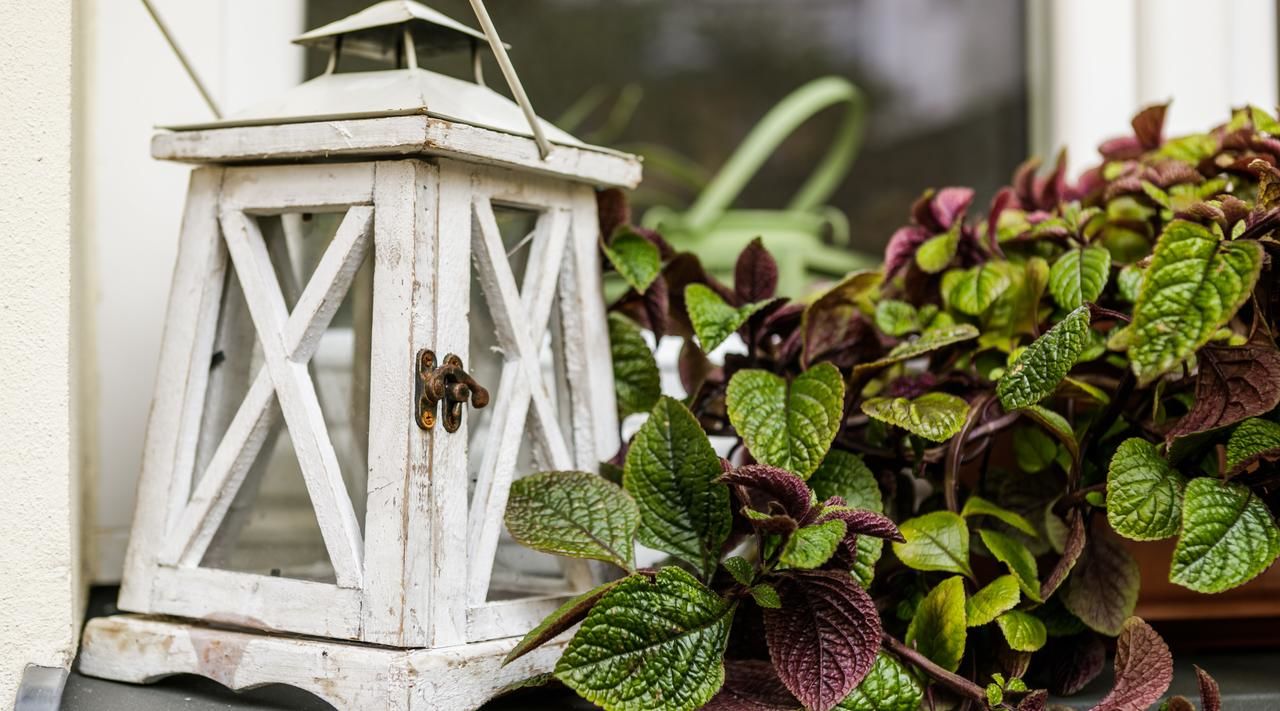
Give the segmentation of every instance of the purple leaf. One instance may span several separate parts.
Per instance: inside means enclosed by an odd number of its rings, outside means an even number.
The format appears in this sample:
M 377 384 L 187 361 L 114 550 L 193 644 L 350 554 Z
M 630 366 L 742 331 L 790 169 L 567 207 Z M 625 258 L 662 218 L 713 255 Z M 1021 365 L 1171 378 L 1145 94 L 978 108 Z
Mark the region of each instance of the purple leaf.
M 1196 711 L 1195 705 L 1189 700 L 1182 696 L 1172 696 L 1161 707 L 1161 711 Z
M 734 290 L 739 299 L 745 303 L 750 303 L 770 300 L 776 295 L 779 273 L 777 262 L 764 246 L 762 240 L 757 236 L 739 256 L 736 262 L 734 274 Z
M 860 305 L 881 282 L 881 274 L 874 272 L 854 272 L 826 291 L 806 308 L 802 317 L 801 329 L 803 342 L 802 363 L 805 367 L 823 360 L 831 360 L 836 367 L 851 368 L 860 358 L 855 346 L 862 345 L 879 349 L 879 342 L 874 328 L 860 311 Z
M 1239 347 L 1204 347 L 1199 353 L 1199 370 L 1196 383 L 1194 407 L 1166 434 L 1166 441 L 1235 424 L 1248 418 L 1265 414 L 1280 404 L 1280 353 L 1266 336 L 1260 335 L 1251 342 Z
M 894 522 L 884 515 L 868 510 L 838 507 L 833 510 L 825 511 L 818 518 L 819 523 L 835 519 L 844 520 L 849 536 L 864 535 L 904 543 L 905 539 Z
M 1044 711 L 1046 707 L 1048 692 L 1044 690 L 1037 690 L 1031 692 L 1020 701 L 1016 707 L 1016 711 Z
M 621 312 L 643 327 L 653 332 L 656 338 L 662 338 L 667 332 L 669 314 L 669 291 L 665 277 L 658 275 L 643 294 L 638 294 L 632 289 L 613 306 L 612 310 Z
M 1106 664 L 1106 648 L 1100 636 L 1092 632 L 1087 632 L 1069 637 L 1053 640 L 1046 651 L 1045 659 L 1048 669 L 1049 686 L 1055 695 L 1071 696 L 1079 692 L 1101 673 Z
M 867 675 L 880 648 L 881 624 L 874 602 L 846 571 L 789 571 L 773 581 L 782 601 L 782 608 L 765 610 L 766 637 L 774 666 L 785 686 L 811 711 L 829 711 L 848 695 Z
M 616 188 L 611 188 L 596 192 L 597 205 L 601 235 L 603 239 L 608 240 L 618 228 L 624 225 L 630 224 L 632 216 L 626 192 Z
M 1105 533 L 1103 528 L 1089 537 L 1083 552 L 1062 591 L 1062 600 L 1067 609 L 1096 631 L 1111 635 L 1119 634 L 1136 606 L 1140 582 L 1140 574 L 1137 562 L 1114 534 Z
M 1135 116 L 1131 122 L 1135 136 L 1144 150 L 1152 150 L 1159 147 L 1163 141 L 1163 128 L 1169 103 L 1147 106 Z
M 1143 711 L 1160 699 L 1171 684 L 1173 673 L 1173 661 L 1167 645 L 1151 627 L 1139 618 L 1132 617 L 1124 622 L 1117 643 L 1115 662 L 1115 686 L 1092 711 Z
M 974 192 L 971 188 L 959 187 L 948 187 L 939 190 L 930 202 L 930 212 L 940 232 L 950 229 L 956 221 L 963 218 L 974 198 Z
M 1198 666 L 1195 666 L 1202 704 L 1202 711 L 1221 711 L 1221 696 L 1219 687 L 1216 681 L 1206 672 Z
M 683 344 L 677 362 L 677 368 L 682 385 L 686 392 L 692 396 L 696 394 L 705 382 L 716 379 L 716 374 L 719 373 L 719 378 L 723 379 L 723 372 L 718 369 L 697 346 L 692 339 L 686 339 Z
M 885 251 L 883 271 L 886 279 L 892 278 L 900 269 L 911 262 L 918 247 L 932 236 L 928 230 L 918 225 L 910 225 L 898 229 L 891 237 Z
M 724 684 L 716 696 L 704 707 L 702 711 L 799 711 L 800 704 L 782 683 L 770 662 L 758 660 L 726 661 Z
M 1074 507 L 1067 517 L 1068 532 L 1063 547 L 1063 551 L 1056 565 L 1041 585 L 1041 598 L 1047 600 L 1056 592 L 1078 561 L 1085 547 L 1086 539 L 1086 532 L 1081 511 Z
M 776 467 L 758 464 L 739 467 L 722 475 L 719 480 L 730 485 L 744 488 L 748 491 L 752 508 L 765 513 L 776 513 L 770 510 L 769 504 L 775 502 L 780 505 L 779 514 L 784 514 L 798 521 L 806 519 L 814 504 L 812 495 L 804 480 L 789 471 Z
M 684 294 L 687 286 L 694 283 L 705 284 L 718 294 L 728 303 L 732 304 L 736 303 L 736 297 L 732 291 L 708 274 L 696 255 L 688 252 L 683 252 L 678 254 L 668 262 L 662 274 L 666 279 L 669 295 L 669 312 L 675 325 L 680 327 L 677 334 L 688 338 L 693 335 L 693 327 L 688 317 Z

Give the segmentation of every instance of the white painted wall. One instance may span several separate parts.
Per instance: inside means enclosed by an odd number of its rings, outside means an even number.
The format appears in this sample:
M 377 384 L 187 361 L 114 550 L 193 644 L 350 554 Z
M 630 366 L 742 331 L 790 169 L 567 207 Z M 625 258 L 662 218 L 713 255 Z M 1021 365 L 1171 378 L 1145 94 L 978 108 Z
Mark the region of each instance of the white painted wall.
M 7 137 L 0 156 L 0 359 L 0 476 L 4 486 L 0 507 L 0 708 L 10 708 L 25 665 L 66 666 L 74 649 L 82 598 L 79 565 L 79 500 L 76 439 L 72 403 L 75 375 L 72 367 L 73 301 L 72 176 L 73 123 L 72 0 L 0 0 L 0 25 L 5 35 L 0 47 L 0 135 Z
M 1032 104 L 1032 152 L 1050 159 L 1060 146 L 1068 147 L 1073 172 L 1097 162 L 1096 146 L 1104 140 L 1129 132 L 1129 120 L 1142 106 L 1173 100 L 1165 127 L 1170 135 L 1201 131 L 1228 120 L 1230 108 L 1250 103 L 1273 109 L 1278 101 L 1276 7 L 1274 0 L 1231 0 L 1212 4 L 1199 0 L 1034 0 L 1030 4 L 1028 43 Z
M 84 134 L 81 173 L 84 236 L 89 248 L 89 283 L 93 317 L 92 356 L 95 376 L 87 391 L 89 409 L 93 414 L 86 479 L 91 487 L 92 549 L 88 557 L 94 582 L 118 582 L 131 520 L 146 419 L 153 390 L 160 337 L 189 170 L 187 166 L 152 161 L 148 145 L 155 125 L 209 119 L 211 115 L 139 0 L 83 0 L 83 110 L 80 121 Z M 233 112 L 302 81 L 304 52 L 288 41 L 303 30 L 303 0 L 219 0 L 212 2 L 152 0 L 225 112 Z

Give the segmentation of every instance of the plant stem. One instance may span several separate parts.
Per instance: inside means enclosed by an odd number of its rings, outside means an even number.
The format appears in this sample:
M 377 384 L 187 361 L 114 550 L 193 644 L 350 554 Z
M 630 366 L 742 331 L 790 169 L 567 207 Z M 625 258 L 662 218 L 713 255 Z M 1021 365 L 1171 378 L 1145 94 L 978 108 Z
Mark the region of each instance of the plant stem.
M 959 512 L 958 494 L 959 484 L 958 480 L 965 446 L 968 442 L 968 436 L 973 427 L 983 416 L 992 399 L 991 393 L 985 393 L 977 398 L 971 406 L 970 412 L 958 434 L 952 439 L 947 454 L 943 488 L 945 500 L 948 509 L 953 512 Z
M 985 690 L 962 676 L 943 669 L 916 650 L 912 648 L 885 632 L 882 636 L 883 644 L 891 652 L 906 662 L 919 668 L 943 686 L 960 695 L 984 704 L 986 700 Z

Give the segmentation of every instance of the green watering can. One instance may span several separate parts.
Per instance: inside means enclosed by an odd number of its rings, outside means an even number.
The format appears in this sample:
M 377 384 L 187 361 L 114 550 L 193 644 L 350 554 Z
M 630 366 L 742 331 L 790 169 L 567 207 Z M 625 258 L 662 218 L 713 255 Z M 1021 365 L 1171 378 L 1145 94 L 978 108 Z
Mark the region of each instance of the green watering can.
M 825 204 L 847 175 L 860 149 L 864 126 L 865 103 L 860 89 L 841 77 L 825 77 L 806 84 L 781 101 L 755 127 L 686 213 L 660 206 L 649 209 L 642 219 L 643 226 L 660 231 L 676 249 L 695 252 L 709 271 L 718 278 L 730 279 L 738 253 L 759 236 L 779 263 L 779 296 L 798 297 L 817 279 L 840 277 L 851 271 L 874 267 L 878 259 L 849 250 L 849 221 L 839 209 Z M 730 208 L 748 182 L 791 134 L 820 111 L 841 104 L 848 107 L 828 154 L 784 210 L 736 210 Z

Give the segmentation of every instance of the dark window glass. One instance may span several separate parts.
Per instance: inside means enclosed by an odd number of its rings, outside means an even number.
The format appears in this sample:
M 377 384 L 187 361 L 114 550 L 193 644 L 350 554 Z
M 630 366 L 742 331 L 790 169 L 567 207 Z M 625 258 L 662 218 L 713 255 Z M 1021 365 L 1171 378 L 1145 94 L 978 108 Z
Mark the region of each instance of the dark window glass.
M 490 10 L 538 111 L 553 122 L 584 105 L 584 97 L 594 93 L 608 98 L 584 120 L 565 127 L 585 140 L 626 148 L 655 144 L 687 157 L 708 173 L 715 171 L 768 109 L 805 81 L 832 73 L 861 86 L 872 104 L 867 140 L 848 180 L 830 202 L 850 217 L 854 244 L 863 250 L 878 251 L 895 228 L 905 221 L 910 203 L 926 187 L 960 184 L 976 187 L 981 207 L 1023 158 L 1028 142 L 1024 2 L 1004 0 L 488 0 Z M 839 117 L 829 111 L 789 140 L 744 193 L 737 207 L 782 208 L 824 154 Z M 662 176 L 652 168 L 637 201 L 685 209 L 697 193 L 692 187 Z M 310 0 L 307 22 L 311 28 L 366 7 L 367 0 Z M 429 5 L 467 24 L 476 26 L 467 0 L 437 0 Z M 421 60 L 426 67 L 465 77 L 470 74 L 468 57 Z M 314 52 L 307 62 L 311 76 L 323 71 L 326 59 Z M 490 85 L 507 93 L 495 64 L 486 70 Z

